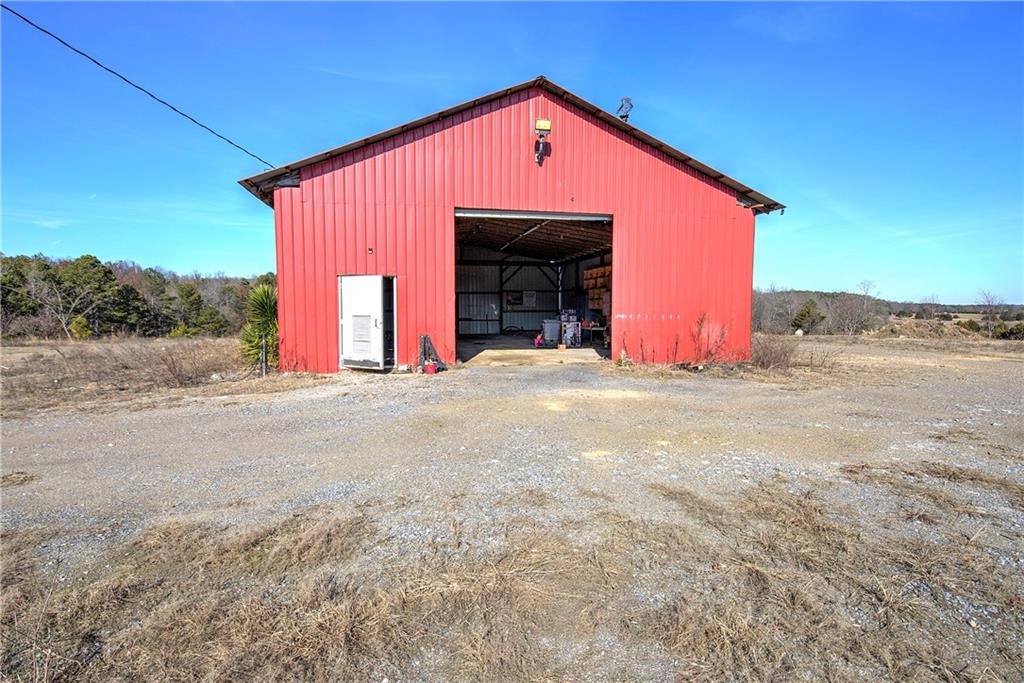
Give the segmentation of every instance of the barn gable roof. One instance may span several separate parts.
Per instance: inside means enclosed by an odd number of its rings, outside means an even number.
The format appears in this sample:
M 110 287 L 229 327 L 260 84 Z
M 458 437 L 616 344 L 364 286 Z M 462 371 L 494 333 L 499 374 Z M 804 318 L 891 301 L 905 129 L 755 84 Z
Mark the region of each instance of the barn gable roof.
M 582 110 L 707 176 L 735 190 L 738 198 L 748 205 L 757 213 L 766 213 L 785 208 L 784 205 L 674 148 L 552 82 L 543 75 L 531 80 L 463 103 L 374 135 L 240 180 L 240 184 L 266 204 L 273 206 L 273 190 L 278 183 L 300 169 L 406 132 L 521 91 L 533 88 L 543 89 Z

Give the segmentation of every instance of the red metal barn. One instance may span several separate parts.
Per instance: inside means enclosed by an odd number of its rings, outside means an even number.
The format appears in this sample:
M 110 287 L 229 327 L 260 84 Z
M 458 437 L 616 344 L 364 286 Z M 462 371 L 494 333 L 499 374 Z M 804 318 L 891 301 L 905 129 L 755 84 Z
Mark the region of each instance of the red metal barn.
M 720 344 L 721 355 L 737 360 L 749 357 L 755 215 L 784 208 L 781 204 L 669 146 L 541 77 L 385 132 L 240 181 L 243 186 L 275 210 L 281 368 L 332 373 L 340 367 L 339 275 L 394 275 L 394 365 L 416 365 L 420 335 L 429 335 L 443 361 L 455 361 L 457 334 L 497 333 L 504 324 L 532 330 L 557 306 L 582 302 L 581 280 L 587 265 L 611 264 L 609 325 L 614 359 L 624 352 L 636 362 L 680 362 L 698 357 L 702 346 Z M 527 292 L 535 310 L 527 310 L 516 292 Z

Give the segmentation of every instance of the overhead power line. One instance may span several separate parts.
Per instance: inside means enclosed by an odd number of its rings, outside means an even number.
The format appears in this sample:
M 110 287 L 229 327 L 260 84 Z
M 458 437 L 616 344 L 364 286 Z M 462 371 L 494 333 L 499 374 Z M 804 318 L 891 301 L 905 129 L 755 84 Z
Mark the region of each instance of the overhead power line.
M 30 26 L 50 37 L 69 49 L 83 57 L 164 106 L 215 136 L 270 168 L 274 168 L 274 165 L 198 120 L 115 70 L 107 66 L 92 56 L 70 44 L 60 37 L 29 19 L 7 5 L 0 3 L 0 7 L 9 12 Z

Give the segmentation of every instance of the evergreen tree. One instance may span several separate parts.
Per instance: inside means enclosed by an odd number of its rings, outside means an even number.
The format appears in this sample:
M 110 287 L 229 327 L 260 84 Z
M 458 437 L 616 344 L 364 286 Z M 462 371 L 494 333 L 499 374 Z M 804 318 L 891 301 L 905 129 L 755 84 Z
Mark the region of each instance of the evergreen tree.
M 161 328 L 158 313 L 151 308 L 148 302 L 139 291 L 130 285 L 122 284 L 117 289 L 105 308 L 101 326 L 97 328 L 100 333 L 133 334 L 148 336 L 160 334 Z
M 806 333 L 811 332 L 825 317 L 819 310 L 816 301 L 812 299 L 808 299 L 801 307 L 794 317 L 791 324 L 793 328 L 802 330 Z
M 211 305 L 207 304 L 203 304 L 196 319 L 196 326 L 202 331 L 209 334 L 220 336 L 227 333 L 230 328 L 228 320 L 222 315 L 218 309 Z
M 41 257 L 19 256 L 4 256 L 0 262 L 0 313 L 5 322 L 17 317 L 34 315 L 38 312 L 39 304 L 28 296 L 25 291 L 28 273 L 34 268 L 34 262 Z
M 197 287 L 192 284 L 185 283 L 177 285 L 177 299 L 174 306 L 177 321 L 191 327 L 197 326 L 197 322 L 204 303 L 201 295 Z

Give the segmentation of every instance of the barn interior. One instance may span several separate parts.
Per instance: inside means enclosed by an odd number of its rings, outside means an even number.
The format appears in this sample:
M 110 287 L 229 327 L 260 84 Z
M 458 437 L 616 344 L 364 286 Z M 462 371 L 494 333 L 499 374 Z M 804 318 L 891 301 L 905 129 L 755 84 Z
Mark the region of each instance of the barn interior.
M 612 216 L 476 210 L 457 210 L 455 219 L 456 267 L 457 355 L 460 361 L 481 364 L 513 364 L 582 362 L 607 356 L 611 302 Z

